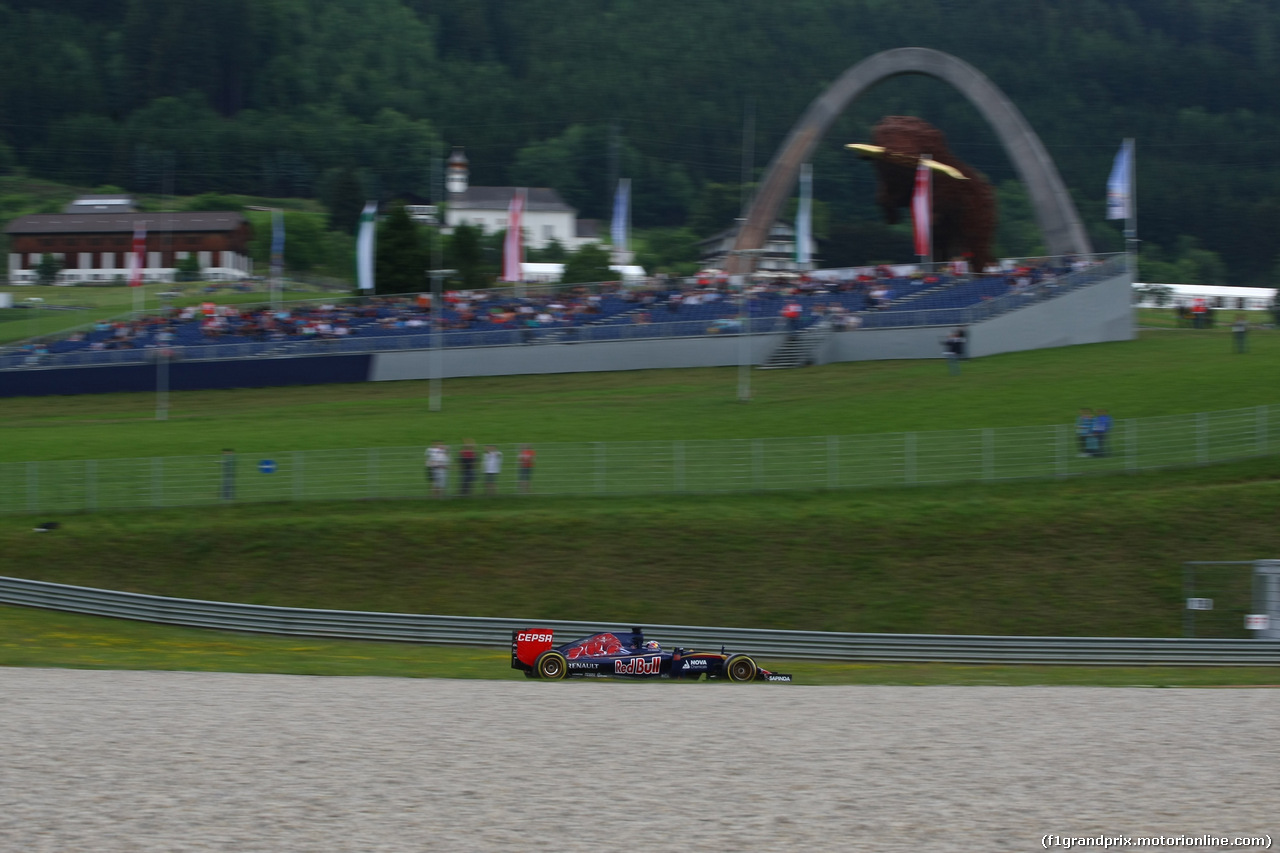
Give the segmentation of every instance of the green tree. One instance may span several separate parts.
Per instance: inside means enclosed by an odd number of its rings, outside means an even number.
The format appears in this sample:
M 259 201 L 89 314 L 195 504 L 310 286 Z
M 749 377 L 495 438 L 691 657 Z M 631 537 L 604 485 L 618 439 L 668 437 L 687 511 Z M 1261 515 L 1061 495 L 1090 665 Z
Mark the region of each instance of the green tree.
M 567 283 L 586 283 L 616 280 L 619 275 L 610 269 L 610 253 L 597 243 L 586 243 L 568 256 L 566 261 L 562 282 Z
M 378 228 L 375 253 L 375 289 L 378 294 L 419 292 L 427 289 L 426 272 L 429 262 L 425 241 L 403 205 L 394 205 Z
M 457 270 L 458 277 L 466 288 L 478 288 L 488 286 L 489 278 L 485 271 L 485 262 L 481 229 L 475 226 L 460 225 L 455 227 L 445 247 L 448 267 Z
M 179 282 L 192 282 L 199 281 L 202 275 L 202 271 L 197 254 L 191 253 L 185 258 L 178 261 L 175 268 L 175 280 Z
M 184 209 L 188 211 L 239 211 L 243 209 L 243 205 L 231 197 L 216 193 L 205 193 L 187 200 Z
M 693 204 L 689 218 L 689 227 L 700 237 L 708 237 L 734 227 L 742 211 L 742 187 L 736 184 L 710 183 L 704 185 Z
M 690 228 L 655 228 L 636 234 L 636 262 L 651 273 L 664 272 L 680 275 L 691 275 L 699 269 L 698 238 Z
M 46 253 L 42 255 L 36 269 L 36 276 L 38 284 L 47 286 L 55 283 L 57 279 L 58 274 L 62 269 L 62 262 L 54 255 Z
M 322 178 L 320 186 L 320 199 L 329 211 L 329 224 L 331 229 L 354 235 L 358 229 L 361 214 L 366 201 L 362 182 L 356 170 L 349 168 L 332 169 Z

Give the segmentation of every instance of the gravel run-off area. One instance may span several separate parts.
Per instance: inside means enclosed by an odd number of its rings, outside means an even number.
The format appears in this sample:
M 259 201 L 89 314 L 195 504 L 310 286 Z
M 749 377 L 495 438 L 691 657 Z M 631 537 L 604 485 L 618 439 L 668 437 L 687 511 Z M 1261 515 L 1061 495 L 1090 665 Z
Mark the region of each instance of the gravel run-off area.
M 0 668 L 0 851 L 120 851 L 526 851 L 778 851 L 1036 851 L 1044 836 L 1263 835 L 1280 828 L 1280 690 L 829 686 L 574 682 L 562 683 Z M 1199 845 L 1147 849 L 1248 849 Z

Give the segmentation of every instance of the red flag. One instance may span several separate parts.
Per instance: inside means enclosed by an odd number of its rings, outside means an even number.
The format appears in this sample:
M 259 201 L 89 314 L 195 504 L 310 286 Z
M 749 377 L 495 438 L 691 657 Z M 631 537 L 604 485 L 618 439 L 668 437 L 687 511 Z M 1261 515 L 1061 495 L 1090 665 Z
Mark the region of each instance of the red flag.
M 931 255 L 931 170 L 921 161 L 917 167 L 912 205 L 914 229 L 915 254 L 924 257 Z
M 130 273 L 129 286 L 134 287 L 141 286 L 143 282 L 143 270 L 145 266 L 146 248 L 146 230 L 145 223 L 139 222 L 135 226 L 130 263 Z
M 507 229 L 504 245 L 503 281 L 518 282 L 522 281 L 521 264 L 523 260 L 521 221 L 525 203 L 526 190 L 522 188 L 514 191 L 509 207 Z

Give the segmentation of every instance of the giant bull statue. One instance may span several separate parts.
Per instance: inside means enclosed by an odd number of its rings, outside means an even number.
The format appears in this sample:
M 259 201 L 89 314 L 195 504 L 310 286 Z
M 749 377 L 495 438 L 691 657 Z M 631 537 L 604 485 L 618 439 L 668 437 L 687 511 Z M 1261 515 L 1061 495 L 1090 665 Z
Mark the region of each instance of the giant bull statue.
M 989 182 L 977 171 L 951 153 L 942 132 L 921 119 L 909 116 L 887 116 L 876 125 L 872 133 L 873 144 L 848 146 L 859 151 L 860 156 L 875 162 L 879 180 L 876 199 L 888 224 L 899 222 L 899 210 L 911 206 L 916 166 L 921 157 L 930 158 L 934 172 L 932 206 L 933 257 L 941 259 L 965 256 L 975 271 L 981 271 L 994 260 L 992 247 L 997 219 L 995 193 Z

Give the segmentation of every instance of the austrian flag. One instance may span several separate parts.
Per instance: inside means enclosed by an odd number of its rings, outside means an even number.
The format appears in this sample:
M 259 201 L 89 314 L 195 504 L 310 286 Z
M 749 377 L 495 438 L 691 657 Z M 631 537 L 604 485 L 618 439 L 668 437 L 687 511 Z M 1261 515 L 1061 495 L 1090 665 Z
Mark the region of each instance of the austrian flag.
M 523 259 L 522 228 L 522 217 L 526 200 L 526 189 L 520 188 L 515 191 L 511 199 L 508 211 L 507 231 L 504 243 L 503 280 L 509 282 L 519 282 L 523 279 L 521 266 Z

